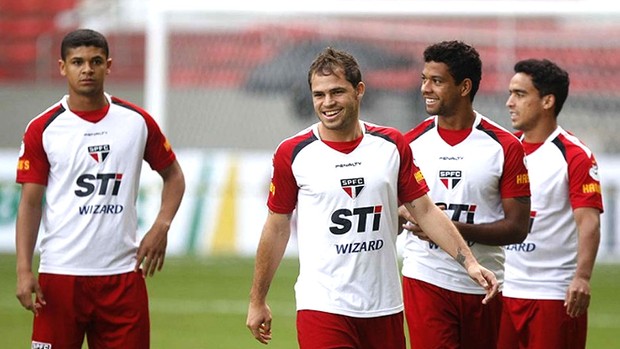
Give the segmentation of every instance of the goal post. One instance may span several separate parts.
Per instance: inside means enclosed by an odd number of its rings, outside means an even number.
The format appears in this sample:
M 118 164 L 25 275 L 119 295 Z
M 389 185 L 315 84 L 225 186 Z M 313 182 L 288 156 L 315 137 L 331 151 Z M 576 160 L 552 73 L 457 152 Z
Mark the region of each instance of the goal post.
M 280 141 L 316 121 L 306 80 L 309 65 L 318 52 L 327 45 L 348 50 L 358 59 L 367 88 L 362 101 L 361 117 L 366 121 L 392 126 L 405 131 L 427 116 L 419 92 L 422 51 L 427 45 L 443 40 L 462 40 L 475 46 L 481 55 L 483 66 L 482 81 L 474 103 L 475 109 L 508 128 L 510 123 L 505 105 L 508 85 L 515 61 L 527 58 L 549 58 L 568 70 L 571 78 L 570 95 L 562 111 L 562 126 L 576 132 L 599 157 L 604 180 L 606 214 L 602 223 L 602 246 L 620 257 L 620 230 L 615 219 L 620 213 L 620 174 L 620 166 L 604 166 L 620 163 L 620 123 L 616 120 L 620 106 L 620 2 L 592 0 L 448 1 L 387 0 L 239 1 L 152 0 L 147 5 L 144 106 L 164 129 L 176 149 L 197 152 L 190 172 L 198 188 L 209 188 L 208 198 L 231 197 L 234 190 L 254 190 L 251 195 L 239 195 L 239 202 L 245 205 L 254 200 L 263 208 L 264 202 L 256 193 L 268 192 L 261 185 L 268 182 L 269 157 Z M 260 225 L 245 213 L 257 211 L 254 207 L 243 208 L 236 223 L 241 233 L 248 231 L 243 225 Z M 249 184 L 244 181 L 262 175 L 261 182 Z M 228 169 L 230 182 L 219 183 Z M 253 244 L 252 236 L 239 239 Z M 232 214 L 227 203 L 222 212 Z M 205 216 L 196 210 L 196 217 Z M 209 201 L 208 208 L 217 206 Z
M 616 59 L 614 50 L 618 50 L 618 25 L 612 26 L 611 35 L 600 35 L 599 26 L 620 19 L 620 3 L 596 0 L 500 1 L 484 0 L 462 1 L 367 0 L 265 1 L 233 0 L 221 1 L 155 0 L 149 2 L 146 26 L 146 47 L 144 96 L 145 105 L 164 129 L 173 131 L 171 135 L 182 134 L 181 145 L 195 147 L 232 146 L 233 139 L 220 137 L 248 122 L 247 129 L 263 127 L 250 117 L 258 111 L 270 114 L 267 129 L 271 138 L 281 138 L 302 124 L 290 115 L 306 112 L 310 102 L 304 81 L 305 66 L 290 64 L 277 71 L 265 65 L 294 45 L 315 40 L 321 43 L 362 43 L 356 46 L 370 46 L 392 56 L 382 60 L 392 61 L 405 55 L 413 61 L 418 60 L 425 45 L 433 41 L 453 38 L 470 42 L 483 51 L 483 88 L 496 93 L 495 97 L 481 93 L 478 103 L 493 105 L 492 113 L 503 113 L 502 100 L 487 100 L 499 96 L 515 61 L 529 52 L 548 54 L 544 49 L 553 49 L 551 58 L 563 59 L 585 47 L 592 58 L 574 74 L 604 75 L 609 73 L 593 71 L 599 66 L 617 77 L 617 67 L 596 63 L 597 58 L 605 62 Z M 391 92 L 386 98 L 372 91 L 365 98 L 366 106 L 388 106 L 390 115 L 408 115 L 400 110 L 415 110 L 410 101 L 396 95 L 416 95 L 412 85 L 418 68 L 413 62 L 409 74 L 392 68 L 368 69 L 362 64 L 365 80 L 370 77 L 369 87 Z M 273 90 L 265 90 L 273 105 L 257 94 L 246 94 L 250 78 L 257 74 L 259 66 L 274 75 L 284 75 L 295 69 L 301 77 L 285 92 L 293 95 L 279 101 Z M 399 128 L 409 123 L 395 117 L 370 120 L 387 123 Z M 169 119 L 191 115 L 196 119 L 187 120 L 192 126 L 185 126 Z M 206 122 L 222 128 L 221 132 L 207 133 Z M 271 148 L 274 142 L 265 142 L 248 148 Z M 236 108 L 233 113 L 217 103 L 228 103 Z M 583 79 L 579 78 L 575 88 L 581 88 Z M 230 89 L 229 93 L 214 91 L 221 88 Z M 593 137 L 594 142 L 604 141 Z

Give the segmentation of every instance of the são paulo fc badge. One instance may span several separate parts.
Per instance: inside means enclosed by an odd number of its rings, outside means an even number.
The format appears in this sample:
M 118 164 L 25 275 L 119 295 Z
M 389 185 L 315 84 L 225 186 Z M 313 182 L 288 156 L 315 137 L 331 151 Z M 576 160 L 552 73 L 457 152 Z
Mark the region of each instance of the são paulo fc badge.
M 450 190 L 456 187 L 457 184 L 461 181 L 462 177 L 462 172 L 459 170 L 440 170 L 439 173 L 439 178 L 440 180 L 446 188 Z
M 105 160 L 108 155 L 110 151 L 110 146 L 106 144 L 104 145 L 88 146 L 88 151 L 90 155 L 93 159 L 99 163 L 101 163 Z
M 355 199 L 361 192 L 364 187 L 365 181 L 364 183 L 364 178 L 351 178 L 349 179 L 342 179 L 340 180 L 341 184 L 341 186 L 346 193 L 353 199 Z

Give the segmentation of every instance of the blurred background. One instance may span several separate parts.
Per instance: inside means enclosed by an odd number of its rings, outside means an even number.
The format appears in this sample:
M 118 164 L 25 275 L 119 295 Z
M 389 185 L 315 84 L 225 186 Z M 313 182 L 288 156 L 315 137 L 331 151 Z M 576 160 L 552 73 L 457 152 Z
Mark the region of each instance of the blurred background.
M 69 30 L 92 27 L 108 37 L 113 65 L 106 82 L 107 92 L 145 107 L 158 121 L 174 147 L 186 176 L 187 191 L 170 233 L 165 270 L 149 281 L 153 348 L 260 348 L 244 326 L 255 251 L 265 217 L 272 153 L 281 140 L 314 123 L 306 73 L 312 60 L 326 45 L 348 50 L 358 58 L 368 90 L 363 99 L 362 119 L 407 131 L 426 116 L 419 93 L 422 52 L 427 45 L 442 40 L 461 40 L 474 45 L 483 57 L 483 81 L 474 103 L 476 109 L 510 130 L 506 106 L 507 88 L 516 60 L 527 58 L 549 58 L 570 71 L 571 92 L 559 120 L 563 126 L 578 135 L 598 156 L 606 211 L 602 217 L 602 238 L 595 275 L 589 318 L 588 349 L 618 349 L 620 260 L 620 136 L 620 2 L 589 0 L 475 0 L 315 0 L 311 1 L 245 0 L 0 0 L 0 280 L 0 348 L 28 347 L 32 315 L 22 309 L 14 298 L 14 227 L 20 191 L 15 182 L 15 167 L 23 131 L 30 120 L 61 98 L 68 89 L 58 70 L 60 40 Z M 295 309 L 292 289 L 298 270 L 297 258 L 285 258 L 270 290 L 270 304 L 275 317 L 273 349 L 296 348 Z M 159 204 L 160 179 L 145 165 L 138 201 L 140 231 L 150 226 Z M 294 234 L 286 254 L 297 254 Z
M 560 124 L 580 137 L 597 155 L 600 164 L 606 211 L 603 217 L 603 238 L 599 258 L 620 262 L 620 228 L 617 221 L 620 178 L 620 120 L 620 11 L 617 4 L 597 1 L 396 1 L 366 1 L 260 2 L 231 0 L 224 2 L 121 0 L 0 0 L 0 211 L 0 251 L 13 251 L 15 211 L 20 189 L 14 184 L 15 164 L 22 134 L 28 121 L 66 94 L 66 84 L 58 72 L 60 39 L 69 31 L 83 26 L 101 31 L 109 40 L 113 64 L 106 91 L 145 107 L 159 122 L 177 152 L 188 179 L 188 191 L 171 234 L 170 253 L 184 255 L 253 255 L 266 212 L 265 203 L 270 174 L 271 154 L 280 141 L 315 122 L 307 80 L 307 70 L 315 55 L 327 46 L 348 50 L 358 58 L 368 90 L 363 99 L 362 119 L 407 130 L 426 117 L 419 91 L 422 50 L 436 41 L 458 39 L 474 45 L 483 57 L 483 79 L 474 104 L 476 109 L 510 130 L 505 100 L 514 62 L 526 58 L 549 58 L 570 72 L 571 86 L 569 98 L 560 117 Z M 158 178 L 145 170 L 139 201 L 142 227 L 150 221 L 158 203 Z M 289 253 L 295 254 L 294 240 L 289 247 Z

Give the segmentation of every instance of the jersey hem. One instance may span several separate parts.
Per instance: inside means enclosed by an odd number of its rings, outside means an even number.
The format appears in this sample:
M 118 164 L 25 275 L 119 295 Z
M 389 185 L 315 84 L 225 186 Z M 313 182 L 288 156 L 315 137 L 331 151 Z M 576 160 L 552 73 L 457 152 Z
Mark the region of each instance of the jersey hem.
M 134 271 L 134 267 L 113 268 L 109 269 L 75 269 L 61 268 L 45 266 L 39 266 L 39 273 L 54 274 L 62 275 L 85 276 L 102 276 L 115 275 L 122 274 Z
M 367 310 L 363 311 L 353 311 L 341 309 L 327 308 L 316 307 L 308 306 L 301 306 L 297 307 L 296 311 L 306 310 L 319 311 L 333 314 L 346 316 L 360 318 L 371 318 L 385 316 L 393 315 L 404 311 L 404 305 L 402 305 L 391 309 L 372 311 Z

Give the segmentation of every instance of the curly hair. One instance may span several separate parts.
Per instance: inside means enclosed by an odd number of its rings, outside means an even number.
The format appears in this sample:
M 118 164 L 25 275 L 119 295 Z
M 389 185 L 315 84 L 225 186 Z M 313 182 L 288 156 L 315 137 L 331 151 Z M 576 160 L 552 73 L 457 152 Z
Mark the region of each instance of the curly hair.
M 428 46 L 424 51 L 423 55 L 425 63 L 432 62 L 443 63 L 447 65 L 450 74 L 458 85 L 465 79 L 469 78 L 472 82 L 472 87 L 470 97 L 472 102 L 479 88 L 480 82 L 482 78 L 482 63 L 479 54 L 475 48 L 463 42 L 454 40 L 455 41 L 444 41 Z

